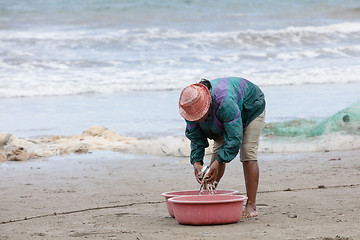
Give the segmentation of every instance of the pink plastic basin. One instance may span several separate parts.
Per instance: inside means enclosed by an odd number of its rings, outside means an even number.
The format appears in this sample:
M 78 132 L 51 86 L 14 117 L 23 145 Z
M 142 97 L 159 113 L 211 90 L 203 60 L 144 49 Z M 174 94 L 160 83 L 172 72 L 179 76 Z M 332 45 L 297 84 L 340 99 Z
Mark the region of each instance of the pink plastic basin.
M 167 200 L 174 197 L 181 196 L 195 195 L 199 195 L 199 190 L 184 190 L 182 191 L 175 191 L 162 193 L 161 195 L 165 197 L 166 201 L 167 208 L 170 215 L 170 216 L 175 217 L 173 209 L 173 204 Z M 232 190 L 215 190 L 214 195 L 234 195 L 238 194 L 238 191 Z M 209 191 L 205 190 L 201 192 L 201 195 L 209 195 Z
M 234 223 L 239 221 L 242 215 L 244 201 L 248 197 L 237 195 L 195 195 L 193 196 L 184 196 L 174 197 L 168 200 L 173 204 L 173 208 L 176 220 L 181 224 L 196 225 L 204 225 L 223 224 Z

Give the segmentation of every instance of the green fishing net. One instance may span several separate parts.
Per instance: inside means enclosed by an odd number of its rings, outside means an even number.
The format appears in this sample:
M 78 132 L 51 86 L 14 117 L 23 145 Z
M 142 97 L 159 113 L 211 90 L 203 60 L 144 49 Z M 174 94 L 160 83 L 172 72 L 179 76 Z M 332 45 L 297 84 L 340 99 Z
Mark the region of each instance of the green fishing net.
M 341 132 L 345 134 L 356 135 L 360 135 L 360 101 L 359 101 L 340 111 L 326 119 L 322 120 L 297 120 L 281 122 L 278 122 L 266 124 L 263 130 L 263 136 L 275 136 L 298 137 L 313 137 L 331 133 L 336 132 Z

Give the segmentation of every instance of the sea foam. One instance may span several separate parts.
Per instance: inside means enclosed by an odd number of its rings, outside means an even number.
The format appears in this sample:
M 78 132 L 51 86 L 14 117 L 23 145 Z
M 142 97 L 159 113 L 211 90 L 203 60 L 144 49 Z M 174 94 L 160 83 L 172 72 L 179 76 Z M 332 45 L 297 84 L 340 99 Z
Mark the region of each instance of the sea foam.
M 134 154 L 143 154 L 172 156 L 189 157 L 191 152 L 189 140 L 182 136 L 172 136 L 149 138 L 139 138 L 123 136 L 108 128 L 101 126 L 92 126 L 79 135 L 69 136 L 46 136 L 30 139 L 25 139 L 14 136 L 8 133 L 0 133 L 0 151 L 4 152 L 8 159 L 20 159 L 17 155 L 24 155 L 25 159 L 40 157 L 47 157 L 75 153 L 85 153 L 102 150 L 131 153 Z M 265 127 L 260 141 L 259 152 L 300 152 L 323 151 L 346 150 L 358 149 L 360 145 L 360 102 L 357 102 L 345 109 L 321 121 L 307 120 L 288 121 L 268 124 Z M 210 145 L 206 150 L 206 154 L 210 154 L 212 148 L 213 142 L 209 141 Z

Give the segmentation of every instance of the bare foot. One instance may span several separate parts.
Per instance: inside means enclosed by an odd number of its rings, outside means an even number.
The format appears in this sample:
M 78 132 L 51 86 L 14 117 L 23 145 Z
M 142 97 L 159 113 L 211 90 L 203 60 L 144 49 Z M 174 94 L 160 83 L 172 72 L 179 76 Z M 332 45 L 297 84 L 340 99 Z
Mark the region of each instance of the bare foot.
M 256 210 L 256 205 L 254 204 L 247 204 L 245 207 L 245 208 L 242 215 L 243 218 L 249 218 L 258 216 L 258 214 Z

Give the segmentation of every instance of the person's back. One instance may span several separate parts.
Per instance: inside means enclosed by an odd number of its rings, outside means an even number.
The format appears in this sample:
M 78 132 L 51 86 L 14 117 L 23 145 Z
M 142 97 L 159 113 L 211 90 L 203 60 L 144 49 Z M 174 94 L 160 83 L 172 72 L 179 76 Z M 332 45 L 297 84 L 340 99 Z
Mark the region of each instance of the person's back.
M 244 125 L 246 126 L 254 119 L 262 113 L 265 107 L 265 101 L 264 94 L 258 86 L 251 82 L 243 78 L 235 77 L 230 77 L 226 78 L 218 78 L 210 81 L 211 85 L 210 93 L 213 98 L 212 101 L 216 109 L 220 108 L 226 111 L 230 111 L 235 108 L 228 106 L 236 102 L 238 106 L 241 113 L 241 118 Z M 233 115 L 233 113 L 227 113 L 229 114 Z

